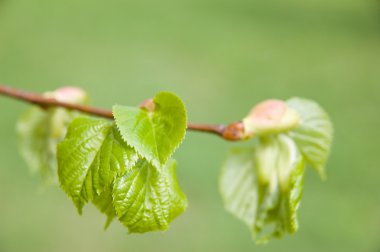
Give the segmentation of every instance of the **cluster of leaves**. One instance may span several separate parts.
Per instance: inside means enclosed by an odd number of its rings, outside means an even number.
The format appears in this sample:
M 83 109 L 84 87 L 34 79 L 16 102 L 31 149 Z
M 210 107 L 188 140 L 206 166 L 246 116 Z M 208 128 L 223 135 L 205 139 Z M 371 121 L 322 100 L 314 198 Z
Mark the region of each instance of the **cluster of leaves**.
M 271 237 L 281 237 L 286 233 L 293 233 L 298 229 L 297 212 L 299 207 L 303 189 L 304 167 L 309 165 L 316 169 L 323 179 L 325 176 L 324 169 L 330 151 L 333 129 L 328 116 L 319 105 L 312 101 L 294 97 L 286 102 L 287 109 L 296 112 L 299 118 L 291 129 L 278 132 L 278 127 L 258 135 L 251 147 L 237 148 L 231 150 L 224 165 L 220 182 L 220 189 L 226 209 L 247 224 L 251 231 L 253 238 L 260 243 L 264 243 Z
M 41 163 L 49 157 L 50 163 L 46 165 L 52 169 L 58 164 L 58 176 L 61 187 L 71 199 L 81 215 L 84 204 L 92 202 L 99 210 L 107 216 L 106 228 L 115 217 L 132 232 L 140 233 L 157 230 L 166 230 L 172 220 L 187 208 L 187 200 L 180 188 L 176 176 L 176 162 L 170 158 L 185 136 L 187 122 L 186 111 L 182 102 L 178 97 L 171 93 L 162 92 L 157 95 L 152 102 L 154 109 L 129 107 L 114 105 L 113 110 L 115 121 L 82 116 L 76 117 L 69 125 L 64 139 L 56 138 L 49 149 L 44 143 L 37 149 L 28 144 L 23 147 L 23 152 L 28 153 L 27 160 L 32 157 L 38 160 L 42 173 L 45 165 Z M 22 119 L 22 125 L 29 125 L 29 131 L 19 128 L 21 143 L 29 142 L 33 143 L 53 141 L 50 135 L 40 135 L 34 133 L 40 130 L 50 132 L 56 125 L 45 124 L 45 119 L 35 117 L 35 111 L 46 117 L 51 116 L 55 111 L 42 112 L 37 108 L 33 108 L 34 115 Z M 57 145 L 56 158 L 53 145 Z M 41 121 L 37 124 L 32 124 L 33 120 Z
M 187 121 L 186 110 L 181 100 L 172 93 L 162 92 L 138 108 L 114 105 L 113 110 L 114 120 L 99 119 L 59 108 L 50 108 L 46 110 L 34 107 L 21 117 L 18 127 L 21 151 L 28 164 L 35 170 L 39 170 L 47 180 L 57 180 L 57 175 L 61 187 L 73 202 L 81 215 L 85 203 L 92 203 L 107 216 L 106 227 L 116 218 L 132 233 L 139 233 L 168 229 L 170 222 L 187 208 L 187 200 L 178 183 L 176 175 L 176 163 L 171 157 L 185 137 Z M 272 102 L 253 110 L 253 114 L 243 120 L 247 139 L 255 136 L 250 147 L 235 148 L 231 150 L 224 164 L 220 180 L 220 190 L 226 209 L 248 225 L 254 238 L 263 243 L 272 237 L 280 237 L 287 233 L 293 233 L 298 229 L 297 214 L 302 194 L 305 165 L 313 166 L 324 178 L 324 168 L 329 154 L 332 137 L 332 125 L 326 113 L 315 102 L 298 98 L 293 98 L 286 102 Z M 77 99 L 69 102 L 83 103 L 87 99 Z M 59 99 L 59 94 L 55 93 L 54 98 Z

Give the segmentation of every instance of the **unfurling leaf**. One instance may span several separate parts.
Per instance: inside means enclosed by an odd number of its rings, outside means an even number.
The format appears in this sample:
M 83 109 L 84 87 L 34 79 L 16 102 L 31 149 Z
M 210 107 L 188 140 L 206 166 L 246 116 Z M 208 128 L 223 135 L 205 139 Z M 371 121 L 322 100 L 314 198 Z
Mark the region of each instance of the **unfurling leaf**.
M 297 224 L 296 211 L 298 207 L 302 190 L 303 166 L 304 168 L 303 160 L 294 143 L 289 137 L 283 135 L 263 139 L 264 143 L 253 148 L 247 148 L 233 149 L 228 156 L 223 168 L 220 184 L 220 188 L 226 209 L 248 225 L 254 238 L 259 242 L 264 242 L 271 237 L 280 237 L 286 233 L 294 233 L 297 229 Z
M 124 140 L 138 152 L 141 156 L 145 158 L 155 166 L 159 168 L 164 165 L 185 137 L 187 119 L 185 108 L 181 100 L 174 94 L 166 92 L 161 92 L 156 95 L 149 109 L 114 105 L 113 112 L 117 126 Z
M 292 139 L 285 135 L 279 135 L 260 139 L 260 143 L 257 147 L 255 157 L 255 162 L 259 176 L 259 184 L 262 190 L 259 196 L 259 206 L 258 210 L 256 228 L 255 232 L 262 237 L 261 241 L 265 242 L 272 237 L 281 237 L 287 233 L 293 233 L 298 230 L 297 212 L 302 194 L 303 186 L 304 167 L 305 165 L 304 160 L 296 145 Z M 273 223 L 272 229 L 266 229 L 266 226 Z M 262 174 L 269 174 L 269 177 L 262 176 Z
M 300 122 L 298 127 L 288 133 L 291 138 L 294 139 L 307 161 L 320 175 L 323 179 L 325 176 L 325 166 L 330 152 L 333 134 L 333 126 L 327 113 L 315 102 L 310 100 L 299 98 L 293 98 L 287 101 L 288 106 L 295 110 L 300 116 Z
M 170 160 L 161 172 L 144 159 L 138 161 L 135 167 L 127 172 L 124 176 L 118 178 L 115 182 L 113 191 L 114 205 L 119 219 L 128 229 L 132 233 L 141 233 L 158 230 L 164 230 L 168 229 L 170 222 L 187 208 L 187 201 L 185 196 L 178 184 L 176 176 L 176 164 L 174 160 Z
M 293 233 L 298 230 L 297 212 L 302 194 L 305 164 L 310 164 L 323 176 L 326 163 L 330 150 L 332 139 L 332 125 L 327 114 L 315 102 L 299 98 L 293 98 L 286 102 L 274 101 L 262 104 L 265 108 L 258 111 L 254 110 L 245 120 L 245 125 L 250 125 L 251 135 L 258 134 L 258 140 L 254 141 L 252 148 L 245 148 L 235 149 L 230 152 L 224 165 L 220 181 L 220 189 L 224 203 L 226 209 L 248 225 L 254 238 L 259 242 L 265 242 L 272 237 L 280 237 L 287 233 Z M 286 111 L 291 111 L 291 118 L 297 118 L 297 124 L 291 124 L 286 115 Z
M 56 148 L 57 143 L 61 141 L 65 136 L 68 124 L 72 121 L 72 119 L 78 116 L 79 112 L 70 111 L 60 108 L 50 108 L 45 110 L 38 107 L 33 107 L 29 109 L 22 115 L 17 124 L 17 131 L 19 142 L 19 147 L 21 154 L 32 171 L 40 173 L 46 183 L 57 183 L 57 171 Z M 57 90 L 53 92 L 45 93 L 44 97 L 54 98 L 60 101 L 74 103 L 86 103 L 88 98 L 84 91 L 78 88 L 70 87 L 66 87 Z

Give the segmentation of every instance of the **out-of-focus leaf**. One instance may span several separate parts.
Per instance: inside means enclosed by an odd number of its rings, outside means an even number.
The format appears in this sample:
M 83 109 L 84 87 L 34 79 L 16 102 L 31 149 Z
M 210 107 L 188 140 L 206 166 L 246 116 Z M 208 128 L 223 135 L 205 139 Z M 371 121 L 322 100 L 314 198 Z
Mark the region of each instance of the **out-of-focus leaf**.
M 164 230 L 168 229 L 170 222 L 187 208 L 187 201 L 177 182 L 176 173 L 175 169 L 176 165 L 175 161 L 170 160 L 167 165 L 160 170 L 157 169 L 144 159 L 142 159 L 137 162 L 135 167 L 127 172 L 124 176 L 117 178 L 113 191 L 114 205 L 119 219 L 128 229 L 132 233 L 141 233 L 158 230 Z
M 280 237 L 287 233 L 294 233 L 297 229 L 297 211 L 302 193 L 302 187 L 304 163 L 303 158 L 298 150 L 296 145 L 292 139 L 285 135 L 274 135 L 260 140 L 254 148 L 244 148 L 234 149 L 230 152 L 224 165 L 220 181 L 220 189 L 224 203 L 226 209 L 249 226 L 253 237 L 259 242 L 265 242 L 272 237 Z
M 270 175 L 262 180 L 263 176 L 259 176 L 260 191 L 258 204 L 259 205 L 256 222 L 255 232 L 259 238 L 258 242 L 266 242 L 272 237 L 280 238 L 287 233 L 293 233 L 297 231 L 298 227 L 297 212 L 301 199 L 303 188 L 304 166 L 305 168 L 304 160 L 296 145 L 293 140 L 284 134 L 280 134 L 272 137 L 261 139 L 255 154 L 256 166 L 259 174 L 262 174 L 264 170 Z M 267 228 L 268 225 L 272 225 L 271 228 Z
M 136 150 L 139 154 L 145 158 L 155 166 L 160 167 L 164 165 L 184 138 L 186 130 L 187 124 L 186 110 L 181 100 L 174 94 L 166 92 L 162 92 L 157 94 L 153 101 L 153 106 L 152 111 L 142 108 L 129 107 L 114 105 L 113 112 L 117 126 L 124 140 Z
M 63 139 L 67 131 L 67 127 L 72 120 L 80 114 L 74 111 L 69 111 L 62 108 L 50 108 L 45 110 L 35 106 L 33 106 L 24 113 L 19 120 L 16 127 L 19 141 L 19 147 L 21 154 L 32 171 L 40 173 L 46 183 L 57 183 L 57 171 L 56 148 L 57 143 Z M 45 93 L 44 96 L 50 98 L 54 98 L 62 102 L 77 103 L 87 103 L 88 97 L 84 91 L 75 87 L 64 87 L 52 92 Z
M 52 108 L 46 111 L 41 109 L 38 107 L 32 107 L 23 114 L 19 120 L 17 126 L 17 131 L 19 143 L 19 147 L 21 154 L 30 168 L 34 172 L 39 172 L 45 181 L 49 183 L 55 183 L 57 180 L 57 171 L 56 148 L 57 143 L 62 140 L 66 132 L 67 126 L 72 119 L 76 117 L 78 113 L 65 110 L 61 108 Z
M 333 134 L 333 127 L 328 115 L 316 102 L 301 98 L 293 98 L 287 101 L 288 106 L 296 111 L 300 116 L 300 121 L 299 126 L 288 133 L 291 138 L 294 139 L 308 163 L 319 173 L 323 179 L 325 176 L 325 167 L 330 151 Z

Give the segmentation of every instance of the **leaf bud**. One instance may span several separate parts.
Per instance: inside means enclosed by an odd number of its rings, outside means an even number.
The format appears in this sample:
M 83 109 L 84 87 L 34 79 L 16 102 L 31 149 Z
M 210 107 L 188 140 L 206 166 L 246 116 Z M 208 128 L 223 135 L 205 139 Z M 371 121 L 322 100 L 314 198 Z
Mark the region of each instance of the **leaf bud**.
M 284 132 L 292 129 L 298 126 L 300 118 L 297 112 L 292 109 L 288 107 L 284 101 L 274 99 L 270 99 L 262 102 L 253 107 L 249 114 L 243 119 L 243 123 L 246 137 L 251 137 L 254 135 L 261 135 L 274 134 Z

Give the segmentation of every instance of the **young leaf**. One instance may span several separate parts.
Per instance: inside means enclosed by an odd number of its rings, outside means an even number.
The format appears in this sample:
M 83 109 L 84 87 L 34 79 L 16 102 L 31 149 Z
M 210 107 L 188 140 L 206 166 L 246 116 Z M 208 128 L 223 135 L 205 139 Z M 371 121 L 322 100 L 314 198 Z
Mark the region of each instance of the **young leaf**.
M 138 158 L 134 150 L 123 141 L 114 123 L 107 120 L 86 118 L 77 118 L 70 124 L 66 138 L 57 146 L 58 169 L 58 173 L 61 186 L 63 189 L 73 201 L 80 214 L 82 211 L 83 205 L 87 202 L 94 199 L 106 190 L 115 179 L 119 175 L 123 174 L 134 165 Z
M 254 227 L 256 218 L 258 195 L 258 178 L 254 162 L 255 148 L 241 148 L 237 148 L 231 149 L 223 166 L 221 176 L 220 175 L 219 187 L 226 210 L 228 211 L 246 223 L 251 229 Z
M 113 187 L 113 183 L 110 184 L 110 185 L 105 188 L 103 192 L 99 195 L 94 196 L 93 203 L 98 209 L 100 212 L 104 213 L 107 217 L 104 229 L 107 229 L 115 217 L 117 216 L 113 205 L 112 191 Z
M 293 233 L 297 231 L 298 227 L 297 212 L 302 194 L 304 171 L 305 164 L 302 156 L 293 140 L 284 134 L 279 135 L 266 138 L 261 138 L 256 151 L 255 160 L 255 164 L 257 168 L 258 174 L 262 174 L 264 170 L 270 174 L 269 179 L 259 175 L 260 190 L 258 203 L 260 207 L 257 214 L 255 231 L 260 238 L 258 242 L 265 242 L 272 237 L 281 237 L 286 233 Z M 267 229 L 266 226 L 274 223 L 271 229 Z
M 160 167 L 164 165 L 185 137 L 187 120 L 185 107 L 180 99 L 174 94 L 166 92 L 161 92 L 156 95 L 150 109 L 119 106 L 117 105 L 113 107 L 113 112 L 117 126 L 124 140 L 136 150 L 141 156 L 145 158 L 155 166 Z
M 256 146 L 252 148 L 244 148 L 234 149 L 230 152 L 224 165 L 220 181 L 220 189 L 224 203 L 226 209 L 249 226 L 253 237 L 259 242 L 265 242 L 272 237 L 280 237 L 286 233 L 294 233 L 297 229 L 297 211 L 302 193 L 303 168 L 304 166 L 303 159 L 292 139 L 285 135 L 277 135 L 267 138 L 262 138 L 260 142 L 256 142 Z
M 119 219 L 128 229 L 132 233 L 141 233 L 158 230 L 164 230 L 168 229 L 169 225 L 172 220 L 186 209 L 187 203 L 186 197 L 179 187 L 176 176 L 176 164 L 174 160 L 169 161 L 164 169 L 158 170 L 145 160 L 142 159 L 137 162 L 135 167 L 127 172 L 124 176 L 117 178 L 113 191 L 114 205 Z
M 56 145 L 63 139 L 66 133 L 67 127 L 73 118 L 77 117 L 79 113 L 73 111 L 69 111 L 62 108 L 52 108 L 45 110 L 38 107 L 32 107 L 23 114 L 19 120 L 16 127 L 19 141 L 19 147 L 21 154 L 32 171 L 40 173 L 46 183 L 57 183 L 57 177 Z M 88 98 L 84 91 L 78 88 L 72 87 L 65 87 L 52 92 L 45 93 L 44 97 L 54 98 L 60 101 L 74 103 L 86 103 Z
M 288 133 L 291 138 L 294 139 L 308 163 L 319 173 L 323 179 L 325 176 L 325 167 L 330 151 L 333 134 L 333 127 L 328 115 L 318 104 L 310 100 L 299 98 L 293 98 L 287 101 L 288 106 L 296 111 L 300 116 L 300 121 L 299 126 Z

